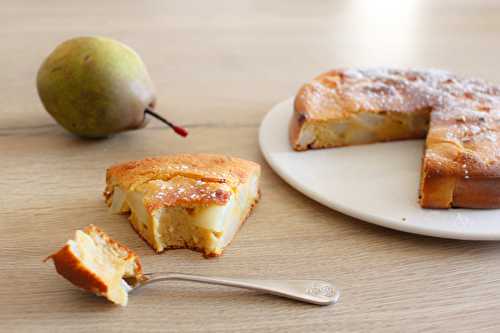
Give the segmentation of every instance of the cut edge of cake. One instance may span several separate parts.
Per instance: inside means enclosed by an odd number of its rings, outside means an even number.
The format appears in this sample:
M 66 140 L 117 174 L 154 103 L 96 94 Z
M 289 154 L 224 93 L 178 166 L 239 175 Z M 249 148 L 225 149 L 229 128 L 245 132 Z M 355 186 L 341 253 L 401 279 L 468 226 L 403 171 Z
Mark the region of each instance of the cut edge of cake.
M 344 112 L 342 117 L 334 117 L 330 119 L 322 117 L 314 118 L 309 117 L 308 106 L 304 97 L 306 87 L 303 87 L 294 100 L 294 112 L 289 124 L 289 139 L 293 149 L 297 151 L 348 146 L 390 141 L 399 140 L 405 140 L 425 138 L 429 125 L 430 108 L 422 108 L 412 112 L 403 112 L 383 110 L 358 110 L 352 113 Z

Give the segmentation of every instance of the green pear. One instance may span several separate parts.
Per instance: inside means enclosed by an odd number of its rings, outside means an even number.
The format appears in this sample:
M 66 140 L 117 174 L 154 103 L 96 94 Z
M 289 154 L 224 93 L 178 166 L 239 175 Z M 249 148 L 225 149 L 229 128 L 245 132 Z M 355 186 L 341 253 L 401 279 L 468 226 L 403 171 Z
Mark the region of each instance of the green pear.
M 62 42 L 45 60 L 38 71 L 37 80 L 38 93 L 45 108 L 58 123 L 69 131 L 81 137 L 94 138 L 100 138 L 124 131 L 143 127 L 145 123 L 145 112 L 150 114 L 172 126 L 174 126 L 153 111 L 156 99 L 154 87 L 145 65 L 138 54 L 129 47 L 118 41 L 102 37 L 79 37 Z

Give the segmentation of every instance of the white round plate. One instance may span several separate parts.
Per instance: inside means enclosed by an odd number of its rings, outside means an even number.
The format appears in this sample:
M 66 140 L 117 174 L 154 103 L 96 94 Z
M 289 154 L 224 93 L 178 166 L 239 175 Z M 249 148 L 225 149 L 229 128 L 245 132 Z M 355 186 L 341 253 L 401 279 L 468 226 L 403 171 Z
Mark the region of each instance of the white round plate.
M 425 235 L 448 238 L 474 240 L 500 240 L 500 210 L 476 210 L 460 209 L 440 210 L 422 209 L 417 203 L 423 141 L 405 141 L 296 152 L 291 149 L 288 139 L 288 125 L 293 109 L 293 100 L 289 99 L 275 106 L 265 117 L 260 126 L 259 137 L 260 148 L 265 158 L 272 168 L 287 182 L 302 193 L 328 207 L 365 221 L 398 230 Z

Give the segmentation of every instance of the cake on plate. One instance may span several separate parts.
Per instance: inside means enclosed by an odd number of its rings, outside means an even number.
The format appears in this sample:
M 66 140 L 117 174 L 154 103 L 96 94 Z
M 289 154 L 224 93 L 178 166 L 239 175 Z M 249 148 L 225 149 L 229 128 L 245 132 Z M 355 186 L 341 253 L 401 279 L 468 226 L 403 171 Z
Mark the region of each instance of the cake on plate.
M 361 69 L 338 69 L 322 74 L 303 86 L 296 96 L 289 132 L 291 145 L 297 151 L 312 149 L 345 146 L 395 140 L 426 138 L 421 170 L 420 195 L 420 205 L 425 208 L 496 208 L 500 207 L 500 139 L 497 134 L 500 128 L 500 88 L 480 80 L 461 78 L 447 72 L 435 70 Z

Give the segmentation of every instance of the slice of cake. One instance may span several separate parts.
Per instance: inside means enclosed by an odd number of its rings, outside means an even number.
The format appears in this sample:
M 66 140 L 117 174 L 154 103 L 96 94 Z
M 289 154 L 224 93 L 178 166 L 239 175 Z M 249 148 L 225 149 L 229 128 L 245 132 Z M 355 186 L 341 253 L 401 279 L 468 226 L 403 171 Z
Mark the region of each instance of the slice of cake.
M 237 158 L 220 155 L 202 154 L 181 154 L 129 162 L 113 166 L 108 169 L 106 179 L 107 184 L 104 194 L 106 202 L 114 213 L 130 213 L 130 222 L 133 227 L 150 246 L 159 253 L 166 249 L 185 248 L 199 251 L 208 256 L 218 256 L 231 241 L 259 198 L 259 188 L 260 166 L 256 163 Z
M 52 259 L 58 273 L 75 285 L 86 290 L 105 297 L 116 304 L 127 305 L 128 293 L 137 282 L 144 279 L 139 258 L 134 252 L 112 239 L 104 232 L 94 225 L 90 225 L 82 231 L 77 229 L 74 239 L 68 240 L 60 250 L 47 258 L 46 260 Z
M 420 205 L 425 208 L 448 208 L 453 207 L 476 208 L 500 208 L 500 99 L 500 87 L 488 84 L 480 80 L 460 78 L 447 72 L 434 70 L 426 71 L 390 69 L 339 69 L 322 74 L 302 87 L 295 98 L 294 111 L 290 124 L 289 136 L 292 147 L 296 150 L 302 150 L 353 145 L 384 141 L 421 138 L 426 137 L 426 150 L 423 157 L 420 190 Z

